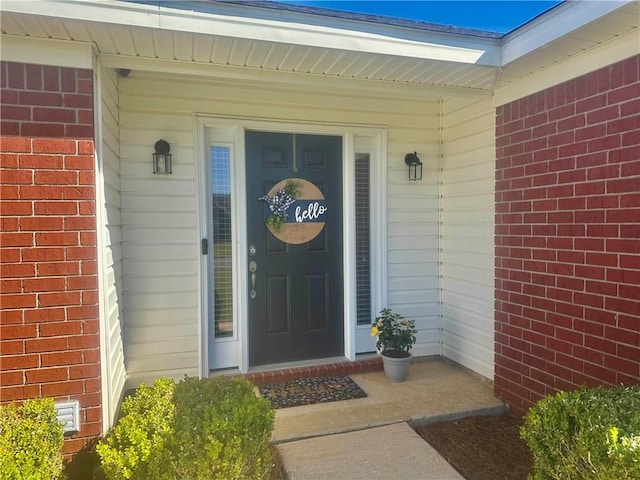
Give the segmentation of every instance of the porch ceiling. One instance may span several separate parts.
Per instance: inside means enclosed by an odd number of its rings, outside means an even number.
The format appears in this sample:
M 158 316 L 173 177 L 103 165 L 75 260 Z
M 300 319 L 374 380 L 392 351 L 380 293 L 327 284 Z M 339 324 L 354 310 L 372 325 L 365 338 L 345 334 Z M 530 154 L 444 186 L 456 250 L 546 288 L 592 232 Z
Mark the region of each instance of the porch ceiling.
M 114 66 L 120 58 L 127 69 L 138 62 L 150 69 L 153 61 L 174 62 L 183 66 L 215 66 L 257 70 L 274 74 L 278 72 L 295 73 L 321 77 L 365 80 L 383 84 L 434 86 L 487 94 L 495 89 L 601 44 L 638 29 L 640 8 L 638 2 L 628 3 L 562 35 L 556 31 L 557 38 L 551 45 L 540 40 L 534 49 L 519 57 L 510 53 L 509 64 L 502 66 L 500 46 L 522 43 L 527 34 L 526 28 L 500 39 L 490 35 L 474 35 L 390 26 L 374 26 L 364 21 L 352 21 L 348 24 L 336 20 L 320 25 L 318 19 L 305 25 L 301 21 L 310 16 L 295 16 L 296 23 L 289 18 L 269 17 L 254 19 L 229 15 L 227 11 L 220 13 L 182 11 L 121 2 L 102 4 L 93 1 L 69 2 L 19 2 L 5 1 L 0 21 L 2 34 L 87 42 L 95 46 L 96 52 Z M 166 10 L 162 17 L 157 13 Z M 232 5 L 223 8 L 239 8 Z

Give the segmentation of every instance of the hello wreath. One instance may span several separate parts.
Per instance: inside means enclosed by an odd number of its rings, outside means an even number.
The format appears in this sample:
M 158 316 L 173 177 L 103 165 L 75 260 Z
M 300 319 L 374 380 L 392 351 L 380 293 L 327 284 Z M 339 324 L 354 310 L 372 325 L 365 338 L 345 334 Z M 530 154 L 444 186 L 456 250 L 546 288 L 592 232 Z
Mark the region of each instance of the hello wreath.
M 265 202 L 265 224 L 268 230 L 277 238 L 286 243 L 293 244 L 300 244 L 308 242 L 317 236 L 324 228 L 328 209 L 326 200 L 318 187 L 305 179 L 297 178 L 289 178 L 276 183 L 267 193 L 257 200 Z

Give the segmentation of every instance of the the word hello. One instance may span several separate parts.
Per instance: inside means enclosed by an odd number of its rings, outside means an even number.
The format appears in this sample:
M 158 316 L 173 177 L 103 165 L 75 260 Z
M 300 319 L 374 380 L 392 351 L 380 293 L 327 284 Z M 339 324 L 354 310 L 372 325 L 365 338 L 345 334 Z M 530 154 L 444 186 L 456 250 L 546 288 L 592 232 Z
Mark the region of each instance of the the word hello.
M 307 221 L 312 221 L 317 219 L 327 211 L 327 207 L 323 206 L 318 202 L 311 202 L 304 211 L 299 205 L 295 210 L 295 219 L 297 223 L 301 223 Z

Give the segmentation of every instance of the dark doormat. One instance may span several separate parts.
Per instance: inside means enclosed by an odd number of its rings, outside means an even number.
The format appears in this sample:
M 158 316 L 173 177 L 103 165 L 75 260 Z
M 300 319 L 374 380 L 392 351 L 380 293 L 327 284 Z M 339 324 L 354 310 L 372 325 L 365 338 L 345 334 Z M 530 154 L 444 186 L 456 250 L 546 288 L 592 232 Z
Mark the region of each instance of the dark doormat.
M 304 405 L 362 398 L 368 395 L 347 375 L 334 376 L 308 378 L 290 381 L 259 385 L 260 394 L 271 403 L 272 408 L 276 409 Z

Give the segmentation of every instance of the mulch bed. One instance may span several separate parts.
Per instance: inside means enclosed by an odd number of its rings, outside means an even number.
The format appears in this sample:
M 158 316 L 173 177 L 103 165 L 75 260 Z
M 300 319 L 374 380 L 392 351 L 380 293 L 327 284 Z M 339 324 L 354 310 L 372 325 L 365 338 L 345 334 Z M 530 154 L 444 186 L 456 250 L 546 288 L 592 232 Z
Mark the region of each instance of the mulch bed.
M 366 393 L 347 375 L 319 377 L 301 379 L 297 380 L 259 385 L 260 394 L 269 401 L 274 409 L 328 402 L 347 400 L 367 397 Z
M 432 446 L 467 480 L 526 480 L 532 466 L 532 458 L 527 446 L 519 436 L 519 429 L 522 421 L 506 415 L 473 417 L 456 421 L 432 424 L 416 428 L 416 432 Z

